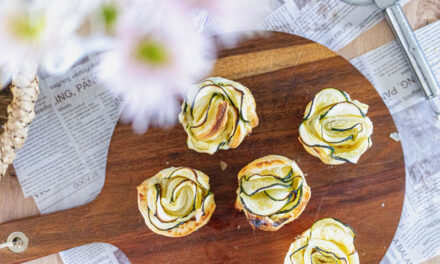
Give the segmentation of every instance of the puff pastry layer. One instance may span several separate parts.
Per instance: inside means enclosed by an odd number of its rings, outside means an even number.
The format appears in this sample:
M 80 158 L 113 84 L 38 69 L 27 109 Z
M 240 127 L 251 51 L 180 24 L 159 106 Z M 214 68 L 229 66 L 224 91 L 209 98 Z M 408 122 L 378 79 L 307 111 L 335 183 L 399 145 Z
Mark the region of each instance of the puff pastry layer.
M 311 194 L 310 188 L 307 184 L 304 176 L 302 172 L 295 162 L 285 157 L 276 155 L 270 155 L 265 157 L 257 159 L 246 166 L 239 172 L 238 177 L 239 187 L 237 191 L 237 197 L 235 205 L 236 209 L 244 211 L 245 214 L 253 228 L 269 231 L 276 231 L 284 225 L 298 218 L 305 208 L 310 198 Z
M 299 140 L 303 145 L 306 151 L 315 156 L 321 159 L 322 162 L 332 165 L 342 164 L 346 162 L 352 163 L 356 163 L 362 154 L 366 152 L 372 145 L 371 137 L 373 130 L 373 125 L 370 119 L 366 116 L 369 106 L 356 100 L 351 100 L 349 95 L 343 91 L 333 88 L 326 88 L 315 95 L 314 99 L 307 105 L 305 112 L 304 117 L 299 129 Z
M 183 103 L 181 112 L 179 115 L 179 120 L 188 135 L 187 144 L 189 148 L 199 152 L 213 154 L 219 149 L 237 148 L 243 140 L 245 136 L 251 133 L 252 129 L 258 125 L 258 117 L 256 113 L 256 103 L 249 89 L 239 83 L 220 77 L 212 77 L 208 78 L 198 85 L 192 87 L 186 99 Z
M 138 188 L 138 203 L 139 209 L 142 214 L 149 229 L 158 234 L 173 237 L 180 237 L 190 234 L 204 225 L 208 222 L 215 208 L 214 195 L 210 190 L 209 177 L 201 171 L 186 167 L 172 167 L 163 170 L 141 184 Z
M 307 230 L 291 244 L 284 261 L 285 264 L 328 264 L 332 263 L 357 264 L 359 263 L 359 258 L 354 245 L 355 231 L 349 226 L 333 218 L 324 218 L 314 223 L 311 228 Z

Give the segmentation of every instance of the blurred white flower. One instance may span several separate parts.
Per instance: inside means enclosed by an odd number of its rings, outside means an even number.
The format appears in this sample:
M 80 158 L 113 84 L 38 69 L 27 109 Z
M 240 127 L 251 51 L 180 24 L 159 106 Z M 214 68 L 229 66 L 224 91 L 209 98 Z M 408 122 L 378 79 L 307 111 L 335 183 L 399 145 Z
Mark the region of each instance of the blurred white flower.
M 31 82 L 33 82 L 35 78 L 35 76 L 37 72 L 37 65 L 33 63 L 24 62 L 21 66 L 17 71 L 14 71 L 12 77 L 12 81 L 19 87 L 27 87 L 31 86 Z
M 126 8 L 133 4 L 133 2 L 138 0 L 94 0 L 88 2 L 87 9 L 88 9 L 83 18 L 83 23 L 79 29 L 78 32 L 81 37 L 81 43 L 78 45 L 84 54 L 90 54 L 105 51 L 116 48 L 116 44 L 114 39 L 117 22 L 120 17 L 124 12 Z
M 176 121 L 180 105 L 179 99 L 186 95 L 188 88 L 193 84 L 199 81 L 211 70 L 214 54 L 212 40 L 198 34 L 192 24 L 192 20 L 185 12 L 168 1 L 139 1 L 127 8 L 118 18 L 115 28 L 115 35 L 118 48 L 102 54 L 100 68 L 101 77 L 107 86 L 114 94 L 123 98 L 121 121 L 131 122 L 134 130 L 139 133 L 145 132 L 150 124 L 166 126 L 172 124 Z
M 12 73 L 13 75 L 11 68 L 6 65 L 0 65 L 0 89 L 2 89 L 6 87 L 11 81 Z
M 119 18 L 124 11 L 125 7 L 126 7 L 132 4 L 132 0 L 95 0 L 90 2 L 89 7 L 89 11 L 86 15 L 85 20 L 85 26 L 82 27 L 83 34 L 88 35 L 114 35 L 115 27 Z
M 251 28 L 271 10 L 270 2 L 275 0 L 87 0 L 0 0 L 0 42 L 2 46 L 0 50 L 0 85 L 6 85 L 10 80 L 11 74 L 31 72 L 29 65 L 39 65 L 50 74 L 61 73 L 68 69 L 82 56 L 98 51 L 107 50 L 101 55 L 100 74 L 107 87 L 116 95 L 123 98 L 122 121 L 132 122 L 135 131 L 144 133 L 150 124 L 171 125 L 176 121 L 181 98 L 185 96 L 189 87 L 204 78 L 211 70 L 215 55 L 215 46 L 212 39 L 197 31 L 193 23 L 193 14 L 208 14 L 196 23 L 204 24 L 206 18 L 218 27 L 217 33 L 243 30 Z M 219 38 L 228 44 L 235 44 L 240 33 L 226 35 L 232 38 Z
M 0 50 L 0 64 L 5 64 L 11 67 L 15 72 L 22 62 L 38 63 L 51 72 L 56 71 L 63 71 L 67 69 L 83 54 L 74 44 L 78 41 L 75 38 L 75 31 L 81 23 L 87 6 L 85 0 L 58 0 L 54 1 L 50 0 L 0 0 L 0 42 L 2 47 Z
M 218 29 L 226 32 L 248 30 L 254 27 L 258 22 L 272 11 L 273 0 L 173 0 L 178 4 L 182 5 L 188 9 L 200 9 L 207 10 L 210 18 Z
M 182 6 L 189 12 L 193 14 L 194 23 L 199 30 L 205 34 L 215 36 L 219 40 L 221 45 L 227 48 L 235 46 L 238 42 L 253 37 L 264 32 L 254 30 L 258 23 L 279 5 L 278 0 L 174 0 L 176 5 Z

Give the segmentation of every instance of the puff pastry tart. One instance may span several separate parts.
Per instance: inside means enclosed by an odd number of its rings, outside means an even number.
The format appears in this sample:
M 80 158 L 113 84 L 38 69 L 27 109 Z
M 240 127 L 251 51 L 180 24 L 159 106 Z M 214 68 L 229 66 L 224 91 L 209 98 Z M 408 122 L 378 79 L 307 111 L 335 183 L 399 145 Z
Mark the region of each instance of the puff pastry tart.
M 243 140 L 245 136 L 251 133 L 252 129 L 258 125 L 258 117 L 256 113 L 256 103 L 249 89 L 239 83 L 220 77 L 212 77 L 206 79 L 201 83 L 191 88 L 187 98 L 183 103 L 179 119 L 185 130 L 188 135 L 187 144 L 189 148 L 199 152 L 213 154 L 219 149 L 237 148 Z
M 368 150 L 372 145 L 371 137 L 373 130 L 373 125 L 370 119 L 366 116 L 369 106 L 356 100 L 351 100 L 349 95 L 343 91 L 333 88 L 326 88 L 315 95 L 314 99 L 307 105 L 302 123 L 299 129 L 299 140 L 303 145 L 306 151 L 319 158 L 326 164 L 335 165 L 347 162 L 352 163 L 356 163 L 362 154 Z
M 197 230 L 208 222 L 215 208 L 214 195 L 210 190 L 209 177 L 201 171 L 186 167 L 171 167 L 161 171 L 137 187 L 138 191 L 138 205 L 141 212 L 149 229 L 158 234 L 171 237 L 179 237 L 187 235 Z
M 250 223 L 253 228 L 269 231 L 276 231 L 284 225 L 298 218 L 305 208 L 310 198 L 311 194 L 310 188 L 307 184 L 302 172 L 295 162 L 285 157 L 276 155 L 269 155 L 258 159 L 245 166 L 238 174 L 239 187 L 237 191 L 237 197 L 235 205 L 236 209 L 244 212 Z
M 324 218 L 314 223 L 311 228 L 307 230 L 291 244 L 288 252 L 286 255 L 284 263 L 287 264 L 328 264 L 332 263 L 357 264 L 359 263 L 359 258 L 354 245 L 355 232 L 351 227 L 333 218 Z

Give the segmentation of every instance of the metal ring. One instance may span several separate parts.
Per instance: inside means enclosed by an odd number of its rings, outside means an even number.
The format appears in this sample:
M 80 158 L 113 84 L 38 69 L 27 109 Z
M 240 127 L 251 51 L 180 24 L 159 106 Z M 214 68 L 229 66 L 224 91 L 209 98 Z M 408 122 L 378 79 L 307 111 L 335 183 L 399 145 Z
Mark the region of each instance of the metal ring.
M 8 246 L 9 250 L 15 253 L 20 253 L 24 252 L 27 248 L 29 243 L 29 239 L 28 238 L 24 233 L 20 232 L 13 232 L 8 236 L 7 240 L 8 244 L 10 241 L 12 244 L 12 246 Z

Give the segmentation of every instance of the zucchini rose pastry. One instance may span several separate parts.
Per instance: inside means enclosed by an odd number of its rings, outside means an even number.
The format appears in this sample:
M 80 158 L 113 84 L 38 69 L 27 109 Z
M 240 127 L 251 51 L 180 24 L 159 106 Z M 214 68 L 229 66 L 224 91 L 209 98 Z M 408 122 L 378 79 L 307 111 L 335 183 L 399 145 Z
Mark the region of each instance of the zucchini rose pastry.
M 285 157 L 276 155 L 270 155 L 256 160 L 247 165 L 239 172 L 238 177 L 239 186 L 235 206 L 239 211 L 243 210 L 252 227 L 268 231 L 276 231 L 284 225 L 298 218 L 305 208 L 310 198 L 311 194 L 310 188 L 307 184 L 304 176 L 302 172 L 295 162 Z
M 351 100 L 349 95 L 343 91 L 333 88 L 326 88 L 315 95 L 314 99 L 307 105 L 305 112 L 304 117 L 299 129 L 299 140 L 303 145 L 306 151 L 319 158 L 326 164 L 333 165 L 341 164 L 347 162 L 352 163 L 356 163 L 362 154 L 368 150 L 372 145 L 371 137 L 373 130 L 373 125 L 370 119 L 366 116 L 369 106 L 356 100 Z
M 291 244 L 289 250 L 286 255 L 284 263 L 287 264 L 328 264 L 332 263 L 357 264 L 359 263 L 359 258 L 354 245 L 355 231 L 349 226 L 333 218 L 324 218 L 314 223 L 311 228 L 307 230 Z
M 180 123 L 182 124 L 188 136 L 187 141 L 188 147 L 198 152 L 213 154 L 219 149 L 237 148 L 243 140 L 245 136 L 251 133 L 252 129 L 258 125 L 258 118 L 256 112 L 256 103 L 249 89 L 237 82 L 218 77 L 212 77 L 206 79 L 201 83 L 191 88 L 187 98 L 182 105 L 182 110 L 179 116 Z
M 185 167 L 171 167 L 161 171 L 137 187 L 138 191 L 138 205 L 148 227 L 155 233 L 171 237 L 179 237 L 187 235 L 197 230 L 208 222 L 215 208 L 214 195 L 210 190 L 209 177 L 201 171 Z

